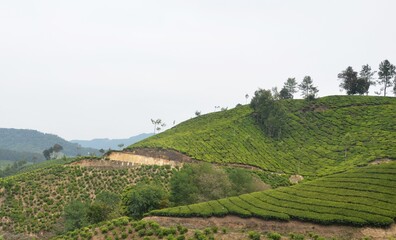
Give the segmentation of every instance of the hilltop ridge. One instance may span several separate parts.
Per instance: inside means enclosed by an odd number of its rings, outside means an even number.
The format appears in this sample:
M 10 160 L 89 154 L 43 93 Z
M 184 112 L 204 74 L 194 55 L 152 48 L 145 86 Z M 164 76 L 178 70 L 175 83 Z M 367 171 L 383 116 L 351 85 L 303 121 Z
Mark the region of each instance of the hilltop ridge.
M 101 155 L 97 149 L 91 148 L 84 148 L 75 143 L 72 143 L 54 134 L 43 133 L 36 130 L 24 129 L 0 128 L 0 156 L 4 157 L 0 159 L 1 160 L 23 160 L 32 161 L 32 157 L 36 157 L 38 161 L 44 160 L 43 154 L 43 150 L 47 149 L 55 144 L 60 144 L 63 148 L 62 152 L 69 156 L 86 155 L 92 154 Z M 22 159 L 19 157 L 25 157 Z

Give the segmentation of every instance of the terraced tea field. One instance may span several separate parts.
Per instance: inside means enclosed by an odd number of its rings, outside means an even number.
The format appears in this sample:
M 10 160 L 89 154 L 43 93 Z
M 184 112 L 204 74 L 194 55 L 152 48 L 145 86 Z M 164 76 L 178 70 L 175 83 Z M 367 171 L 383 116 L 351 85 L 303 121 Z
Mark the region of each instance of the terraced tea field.
M 62 221 L 61 217 L 63 212 L 64 206 L 73 200 L 78 200 L 89 202 L 93 200 L 97 194 L 103 191 L 108 191 L 119 194 L 124 190 L 126 186 L 140 182 L 156 182 L 168 187 L 169 180 L 172 174 L 172 170 L 168 167 L 148 166 L 120 169 L 109 169 L 62 165 L 54 161 L 55 162 L 43 164 L 51 167 L 37 167 L 38 169 L 2 179 L 0 179 L 0 220 L 0 228 L 7 232 L 28 234 L 29 233 L 36 234 L 42 232 L 50 232 L 62 229 Z
M 396 218 L 396 162 L 377 165 L 372 165 L 355 169 L 344 173 L 336 174 L 290 187 L 284 187 L 273 190 L 258 192 L 212 201 L 153 211 L 149 215 L 160 216 L 189 217 L 203 217 L 233 215 L 243 217 L 257 217 L 263 219 L 272 219 L 286 221 L 293 219 L 323 224 L 336 224 L 360 226 L 387 226 L 393 223 Z
M 257 125 L 252 116 L 252 109 L 248 106 L 237 107 L 231 110 L 207 114 L 184 122 L 169 130 L 144 140 L 129 147 L 130 150 L 137 148 L 153 148 L 174 149 L 198 160 L 219 163 L 236 163 L 256 166 L 273 172 L 296 173 L 304 175 L 324 175 L 352 168 L 357 165 L 363 165 L 376 159 L 387 158 L 396 158 L 396 98 L 361 96 L 332 96 L 319 99 L 313 102 L 307 102 L 303 100 L 285 100 L 284 104 L 288 111 L 286 128 L 282 130 L 284 136 L 280 139 L 274 139 L 267 137 Z

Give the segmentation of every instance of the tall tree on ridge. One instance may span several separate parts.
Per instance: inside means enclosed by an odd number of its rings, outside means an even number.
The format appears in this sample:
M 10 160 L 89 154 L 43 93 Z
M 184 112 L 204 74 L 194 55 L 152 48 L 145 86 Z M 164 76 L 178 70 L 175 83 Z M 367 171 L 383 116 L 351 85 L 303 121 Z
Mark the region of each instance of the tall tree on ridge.
M 377 71 L 372 71 L 371 67 L 367 64 L 365 65 L 363 65 L 361 70 L 359 74 L 359 77 L 363 80 L 364 84 L 364 90 L 366 94 L 367 95 L 368 95 L 370 86 L 373 85 L 377 84 L 375 83 L 377 82 L 373 81 L 373 77 L 376 72 Z
M 384 60 L 384 61 L 380 63 L 379 68 L 378 74 L 379 78 L 378 82 L 379 84 L 383 84 L 384 96 L 386 96 L 386 93 L 387 87 L 391 87 L 392 85 L 391 79 L 396 75 L 396 67 L 387 60 Z
M 298 86 L 299 88 L 302 92 L 302 96 L 306 99 L 314 99 L 319 90 L 314 86 L 313 85 L 313 81 L 311 77 L 309 76 L 305 76 L 300 85 Z
M 283 88 L 285 88 L 290 95 L 288 96 L 292 96 L 289 98 L 293 99 L 294 95 L 297 91 L 297 83 L 295 79 L 296 78 L 288 78 L 286 82 L 284 84 Z
M 355 72 L 351 66 L 348 66 L 345 70 L 338 74 L 338 78 L 342 80 L 341 84 L 340 82 L 340 87 L 346 90 L 347 94 L 349 95 L 353 95 L 358 93 L 362 95 L 365 91 L 365 85 L 363 81 L 359 81 L 357 75 L 359 73 Z

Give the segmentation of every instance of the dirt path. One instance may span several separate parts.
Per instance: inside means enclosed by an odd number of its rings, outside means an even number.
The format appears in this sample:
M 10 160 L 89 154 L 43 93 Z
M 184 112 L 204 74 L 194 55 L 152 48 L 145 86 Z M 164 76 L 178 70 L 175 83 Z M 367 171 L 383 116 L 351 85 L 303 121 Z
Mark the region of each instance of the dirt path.
M 221 218 L 216 217 L 204 218 L 187 218 L 165 217 L 159 217 L 154 216 L 150 217 L 146 217 L 145 220 L 153 220 L 164 226 L 175 226 L 179 224 L 192 229 L 202 229 L 213 226 L 216 226 L 220 229 L 225 228 L 232 232 L 236 233 L 248 230 L 253 230 L 261 233 L 270 232 L 277 232 L 286 235 L 290 233 L 297 233 L 306 235 L 310 233 L 318 234 L 320 236 L 329 238 L 334 237 L 341 239 L 361 239 L 364 237 L 371 237 L 371 239 L 388 239 L 396 237 L 396 224 L 394 224 L 388 228 L 372 228 L 368 227 L 362 228 L 346 226 L 329 225 L 329 226 L 315 224 L 298 221 L 281 222 L 277 221 L 268 221 L 256 218 L 241 218 L 233 216 L 228 216 Z

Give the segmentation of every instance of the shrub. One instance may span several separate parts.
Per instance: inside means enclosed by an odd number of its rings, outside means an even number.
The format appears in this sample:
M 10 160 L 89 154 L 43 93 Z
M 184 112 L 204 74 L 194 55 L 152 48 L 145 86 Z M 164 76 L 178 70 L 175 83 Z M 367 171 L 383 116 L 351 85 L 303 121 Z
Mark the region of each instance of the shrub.
M 248 231 L 248 235 L 249 239 L 254 240 L 260 240 L 261 235 L 258 233 L 254 231 L 250 231 L 249 233 Z
M 160 186 L 143 184 L 140 184 L 128 189 L 123 193 L 122 198 L 122 202 L 125 209 L 125 213 L 129 216 L 138 219 L 142 218 L 143 214 L 155 209 L 167 207 L 168 203 L 168 197 L 164 189 Z
M 279 240 L 281 239 L 281 235 L 279 233 L 273 232 L 271 232 L 267 234 L 267 238 L 273 240 Z
M 304 238 L 304 235 L 299 234 L 295 234 L 293 233 L 289 235 L 291 240 L 304 240 L 305 236 Z

